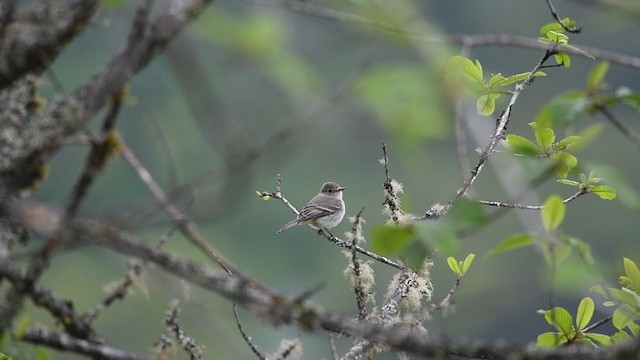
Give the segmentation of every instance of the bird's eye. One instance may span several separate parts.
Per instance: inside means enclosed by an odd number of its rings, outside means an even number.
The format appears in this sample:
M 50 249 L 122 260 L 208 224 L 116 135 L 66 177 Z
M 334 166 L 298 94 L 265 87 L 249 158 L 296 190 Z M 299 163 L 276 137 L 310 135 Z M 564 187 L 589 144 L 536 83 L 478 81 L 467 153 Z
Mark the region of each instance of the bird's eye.
M 331 192 L 329 193 L 333 192 L 333 189 L 328 189 L 328 192 Z

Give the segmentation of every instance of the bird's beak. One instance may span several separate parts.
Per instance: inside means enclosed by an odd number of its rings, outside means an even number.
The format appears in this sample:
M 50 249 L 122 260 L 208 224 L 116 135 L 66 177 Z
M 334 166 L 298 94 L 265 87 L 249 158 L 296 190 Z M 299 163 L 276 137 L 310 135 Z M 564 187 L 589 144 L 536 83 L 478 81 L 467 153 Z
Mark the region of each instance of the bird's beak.
M 347 188 L 345 187 L 340 187 L 336 190 L 341 191 L 343 191 Z

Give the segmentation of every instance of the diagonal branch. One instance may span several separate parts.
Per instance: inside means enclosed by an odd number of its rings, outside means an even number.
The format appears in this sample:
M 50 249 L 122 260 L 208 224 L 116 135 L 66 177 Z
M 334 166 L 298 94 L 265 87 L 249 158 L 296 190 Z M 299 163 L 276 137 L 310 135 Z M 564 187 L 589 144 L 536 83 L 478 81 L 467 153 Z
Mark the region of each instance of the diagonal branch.
M 174 0 L 163 13 L 155 17 L 139 40 L 134 43 L 130 43 L 116 55 L 99 71 L 86 82 L 69 95 L 61 98 L 51 104 L 42 119 L 25 133 L 25 150 L 8 161 L 3 162 L 0 173 L 9 173 L 8 185 L 15 188 L 22 188 L 31 184 L 33 175 L 28 171 L 38 166 L 42 159 L 59 148 L 61 139 L 82 129 L 88 122 L 107 102 L 110 96 L 121 88 L 165 49 L 170 42 L 189 22 L 199 15 L 212 0 L 202 0 L 182 1 Z
M 51 1 L 41 0 L 28 11 L 18 14 L 14 14 L 10 6 L 6 15 L 1 19 L 0 30 L 0 89 L 5 88 L 16 80 L 31 72 L 40 72 L 53 62 L 62 51 L 67 43 L 87 27 L 97 8 L 99 1 L 95 0 L 63 0 Z

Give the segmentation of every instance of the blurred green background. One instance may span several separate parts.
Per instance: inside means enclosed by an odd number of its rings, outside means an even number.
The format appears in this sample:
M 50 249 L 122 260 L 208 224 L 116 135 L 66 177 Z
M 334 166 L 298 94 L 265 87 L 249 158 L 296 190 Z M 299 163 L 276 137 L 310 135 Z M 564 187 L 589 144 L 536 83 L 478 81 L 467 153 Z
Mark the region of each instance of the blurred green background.
M 389 145 L 391 175 L 404 185 L 404 203 L 414 214 L 423 214 L 432 204 L 449 200 L 462 182 L 455 151 L 452 105 L 439 69 L 440 60 L 460 52 L 458 46 L 444 46 L 296 12 L 239 1 L 217 1 L 131 84 L 131 99 L 117 122 L 122 136 L 167 191 L 186 184 L 194 184 L 176 203 L 196 221 L 207 240 L 244 270 L 265 284 L 288 294 L 298 294 L 322 282 L 327 286 L 313 298 L 328 310 L 349 314 L 357 313 L 352 289 L 342 273 L 348 262 L 339 249 L 307 228 L 299 227 L 278 235 L 274 232 L 294 216 L 279 201 L 261 201 L 254 190 L 274 191 L 276 174 L 281 174 L 283 194 L 299 208 L 327 181 L 332 179 L 347 187 L 345 198 L 349 216 L 365 206 L 365 236 L 386 218 L 381 214 L 383 195 L 382 141 Z M 444 317 L 440 314 L 426 324 L 429 332 L 529 342 L 548 327 L 536 310 L 548 307 L 549 270 L 539 249 L 528 248 L 485 259 L 479 256 L 456 294 L 456 310 Z M 623 255 L 640 262 L 640 215 L 621 200 L 605 201 L 586 195 L 569 205 L 563 231 L 592 245 L 598 272 L 590 275 L 573 255 L 558 270 L 556 303 L 574 311 L 580 298 L 601 279 L 614 284 L 622 270 Z M 539 27 L 553 20 L 542 1 L 439 1 L 422 1 L 410 6 L 383 4 L 375 12 L 369 2 L 311 1 L 307 3 L 337 7 L 389 22 L 414 25 L 429 35 L 503 33 L 537 37 Z M 181 292 L 177 279 L 151 267 L 143 273 L 149 296 L 139 289 L 100 317 L 96 328 L 115 346 L 147 354 L 163 330 L 163 318 L 168 302 Z M 53 72 L 65 91 L 72 91 L 108 60 L 123 45 L 137 1 L 100 11 L 92 25 L 53 64 Z M 62 296 L 74 299 L 75 309 L 86 310 L 102 298 L 102 287 L 122 275 L 128 260 L 102 249 L 82 248 L 56 256 L 43 281 Z M 206 359 L 253 358 L 236 329 L 229 301 L 193 287 L 179 319 L 185 330 L 205 347 Z M 83 206 L 83 215 L 116 222 L 137 215 L 156 204 L 149 192 L 123 160 L 116 157 L 96 183 Z M 583 34 L 571 36 L 572 42 L 637 56 L 640 50 L 638 18 L 580 5 L 578 1 L 556 1 L 559 14 L 573 18 L 584 28 Z M 574 55 L 571 68 L 546 69 L 548 77 L 539 79 L 518 99 L 508 131 L 532 139 L 528 124 L 547 101 L 564 90 L 581 88 L 594 61 Z M 579 157 L 581 164 L 598 163 L 619 169 L 631 187 L 640 188 L 639 150 L 600 116 L 583 116 L 575 126 L 578 130 L 595 123 L 604 123 L 604 131 Z M 52 161 L 50 175 L 33 197 L 62 207 L 83 164 L 86 148 L 75 146 L 59 152 Z M 494 46 L 470 49 L 469 58 L 481 60 L 485 73 L 513 74 L 530 70 L 543 54 L 538 50 Z M 521 171 L 526 180 L 536 173 L 516 162 L 503 162 L 510 156 L 497 154 L 474 187 L 478 199 L 507 200 L 499 178 L 520 182 L 509 174 Z M 462 241 L 454 256 L 462 258 L 471 251 L 481 256 L 509 235 L 526 228 L 514 212 Z M 298 336 L 295 328 L 274 329 L 241 310 L 243 325 L 263 352 L 274 352 L 281 338 Z M 154 215 L 125 225 L 150 243 L 156 242 L 169 228 L 167 217 L 157 209 Z M 442 299 L 455 280 L 442 254 L 435 254 L 433 267 L 434 301 Z M 637 91 L 640 71 L 613 64 L 607 78 L 611 90 L 623 85 Z M 303 359 L 330 358 L 327 335 L 304 334 Z M 175 234 L 166 246 L 174 252 L 208 263 L 187 241 Z M 551 179 L 537 190 L 539 203 L 554 192 L 567 197 L 574 190 Z M 475 133 L 489 133 L 506 100 L 500 99 L 495 116 L 473 118 Z M 374 263 L 379 305 L 393 269 Z M 638 113 L 621 107 L 613 111 L 638 132 Z M 480 145 L 469 135 L 469 154 L 472 164 L 478 158 L 473 149 L 486 144 L 487 135 L 482 135 Z M 33 308 L 34 321 L 50 324 L 47 314 Z M 527 228 L 540 228 L 538 214 L 530 213 Z M 54 97 L 56 88 L 45 78 L 43 94 Z M 285 136 L 265 146 L 258 145 L 283 130 Z M 351 342 L 340 337 L 337 347 L 342 354 Z M 338 236 L 350 228 L 346 221 L 333 231 Z M 69 355 L 56 353 L 56 359 L 74 359 Z M 247 162 L 246 149 L 256 149 Z M 594 320 L 606 315 L 600 307 Z M 159 0 L 156 10 L 168 5 Z

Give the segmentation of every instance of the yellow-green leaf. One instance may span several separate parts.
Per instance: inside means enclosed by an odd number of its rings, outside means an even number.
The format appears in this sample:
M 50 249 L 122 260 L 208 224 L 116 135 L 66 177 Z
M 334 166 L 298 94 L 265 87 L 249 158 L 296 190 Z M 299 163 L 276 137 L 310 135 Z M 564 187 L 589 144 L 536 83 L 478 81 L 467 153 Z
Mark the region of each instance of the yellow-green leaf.
M 634 261 L 628 258 L 624 257 L 624 266 L 626 274 L 629 279 L 631 284 L 631 288 L 637 292 L 640 292 L 640 270 Z
M 595 309 L 594 302 L 590 297 L 586 297 L 581 300 L 578 308 L 576 318 L 576 327 L 577 331 L 580 331 L 586 327 L 590 322 L 593 315 Z
M 462 275 L 461 274 L 461 270 L 457 261 L 454 257 L 448 257 L 447 260 L 447 262 L 451 270 L 458 276 Z
M 541 216 L 543 225 L 545 229 L 549 231 L 557 229 L 563 221 L 565 214 L 565 205 L 562 198 L 556 195 L 551 195 L 553 196 L 548 197 L 541 212 Z
M 609 62 L 605 61 L 597 64 L 589 74 L 586 81 L 586 89 L 593 90 L 602 87 L 602 83 L 605 76 L 608 71 L 609 67 Z
M 611 200 L 615 199 L 617 195 L 615 189 L 609 186 L 605 185 L 595 185 L 593 186 L 589 186 L 588 188 L 588 192 L 597 194 L 601 199 L 607 200 Z
M 522 233 L 520 234 L 516 234 L 504 240 L 485 255 L 485 257 L 492 256 L 499 253 L 519 248 L 533 244 L 535 242 L 535 238 L 533 235 L 526 233 Z

